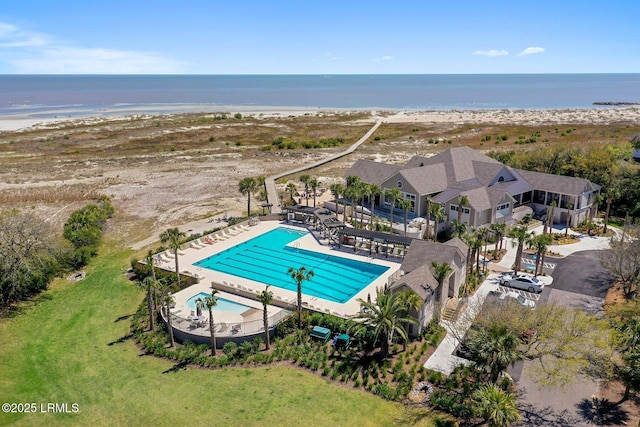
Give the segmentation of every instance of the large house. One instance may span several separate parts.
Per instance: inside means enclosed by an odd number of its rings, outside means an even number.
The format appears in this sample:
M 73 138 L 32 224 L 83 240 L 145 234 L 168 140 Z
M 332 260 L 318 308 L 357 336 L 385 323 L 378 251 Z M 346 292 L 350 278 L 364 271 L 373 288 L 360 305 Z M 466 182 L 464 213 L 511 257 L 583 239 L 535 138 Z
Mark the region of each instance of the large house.
M 545 214 L 552 203 L 556 204 L 553 222 L 566 224 L 566 216 L 570 215 L 569 224 L 576 224 L 588 218 L 596 194 L 600 192 L 600 187 L 586 179 L 514 169 L 468 147 L 454 147 L 431 157 L 415 156 L 404 165 L 387 164 L 368 160 L 357 160 L 345 175 L 359 176 L 362 182 L 377 184 L 382 190 L 382 194 L 376 197 L 376 208 L 388 212 L 391 208 L 391 201 L 383 195 L 387 189 L 398 188 L 404 199 L 410 201 L 409 217 L 425 217 L 427 208 L 425 197 L 430 196 L 433 202 L 442 205 L 448 222 L 458 218 L 458 210 L 463 208 L 461 221 L 476 227 L 498 222 L 511 223 L 514 208 L 525 205 L 531 207 L 534 213 L 540 215 Z M 460 202 L 465 195 L 468 203 L 461 207 Z

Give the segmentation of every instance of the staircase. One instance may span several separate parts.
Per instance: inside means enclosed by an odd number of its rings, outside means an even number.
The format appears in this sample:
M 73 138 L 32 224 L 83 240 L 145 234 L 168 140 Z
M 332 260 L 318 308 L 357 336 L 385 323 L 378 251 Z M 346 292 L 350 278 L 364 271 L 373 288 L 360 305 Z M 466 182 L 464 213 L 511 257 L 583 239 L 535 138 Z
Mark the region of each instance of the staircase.
M 456 322 L 459 316 L 463 311 L 465 307 L 466 303 L 466 299 L 462 300 L 457 298 L 449 298 L 443 311 L 442 319 L 452 322 Z

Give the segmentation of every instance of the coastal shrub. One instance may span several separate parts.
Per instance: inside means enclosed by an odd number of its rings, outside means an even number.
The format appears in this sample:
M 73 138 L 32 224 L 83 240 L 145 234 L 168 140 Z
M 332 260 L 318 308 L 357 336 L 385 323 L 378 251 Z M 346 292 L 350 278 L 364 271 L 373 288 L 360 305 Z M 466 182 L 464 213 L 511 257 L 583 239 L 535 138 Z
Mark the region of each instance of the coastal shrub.
M 385 399 L 390 400 L 396 400 L 397 396 L 396 390 L 387 383 L 378 383 L 374 388 L 374 393 Z
M 72 213 L 63 227 L 63 237 L 73 245 L 74 249 L 68 262 L 70 267 L 74 269 L 80 268 L 88 263 L 91 258 L 97 254 L 98 248 L 102 240 L 103 229 L 106 222 L 114 214 L 114 209 L 109 198 L 103 195 L 99 200 L 97 204 L 90 204 Z
M 234 118 L 237 119 L 242 119 L 242 117 L 243 117 L 241 113 L 236 113 L 235 115 L 234 113 Z

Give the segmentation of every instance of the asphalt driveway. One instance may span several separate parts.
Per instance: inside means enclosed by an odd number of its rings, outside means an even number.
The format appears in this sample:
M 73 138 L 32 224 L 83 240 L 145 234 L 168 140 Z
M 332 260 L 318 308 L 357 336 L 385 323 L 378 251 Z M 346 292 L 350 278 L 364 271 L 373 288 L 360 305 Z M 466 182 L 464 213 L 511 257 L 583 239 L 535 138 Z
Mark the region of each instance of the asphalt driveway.
M 527 361 L 518 364 L 508 372 L 518 380 L 519 394 L 519 406 L 523 419 L 522 426 L 594 426 L 593 412 L 589 410 L 591 403 L 591 396 L 597 394 L 598 385 L 594 379 L 583 376 L 576 378 L 574 383 L 564 388 L 544 388 L 527 375 L 527 369 L 537 362 Z M 562 259 L 552 259 L 556 265 L 552 273 L 553 283 L 543 290 L 539 302 L 554 302 L 560 305 L 579 308 L 597 315 L 601 313 L 604 299 L 613 278 L 600 266 L 600 257 L 607 254 L 606 250 L 588 250 L 574 253 Z
M 588 296 L 604 299 L 608 289 L 614 278 L 604 270 L 600 263 L 601 258 L 610 252 L 606 250 L 592 250 L 577 252 L 562 259 L 554 259 L 556 266 L 552 274 L 553 280 L 552 289 Z

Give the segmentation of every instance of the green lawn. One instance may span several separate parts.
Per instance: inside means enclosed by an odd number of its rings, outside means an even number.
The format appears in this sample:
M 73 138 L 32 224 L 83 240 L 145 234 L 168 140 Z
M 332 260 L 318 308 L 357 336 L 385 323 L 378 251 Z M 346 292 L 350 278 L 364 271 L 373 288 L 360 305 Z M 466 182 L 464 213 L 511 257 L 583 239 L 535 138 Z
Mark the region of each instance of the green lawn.
M 130 251 L 114 251 L 100 255 L 88 269 L 87 279 L 76 283 L 60 282 L 39 297 L 33 306 L 10 318 L 0 321 L 0 394 L 2 402 L 43 403 L 78 403 L 79 413 L 0 414 L 0 425 L 158 425 L 185 426 L 202 425 L 229 426 L 276 425 L 343 426 L 414 425 L 432 425 L 423 413 L 381 399 L 372 395 L 337 386 L 302 370 L 286 367 L 210 370 L 192 368 L 178 369 L 171 362 L 143 355 L 127 336 L 130 321 L 127 316 L 133 313 L 144 295 L 122 275 L 129 262 Z

